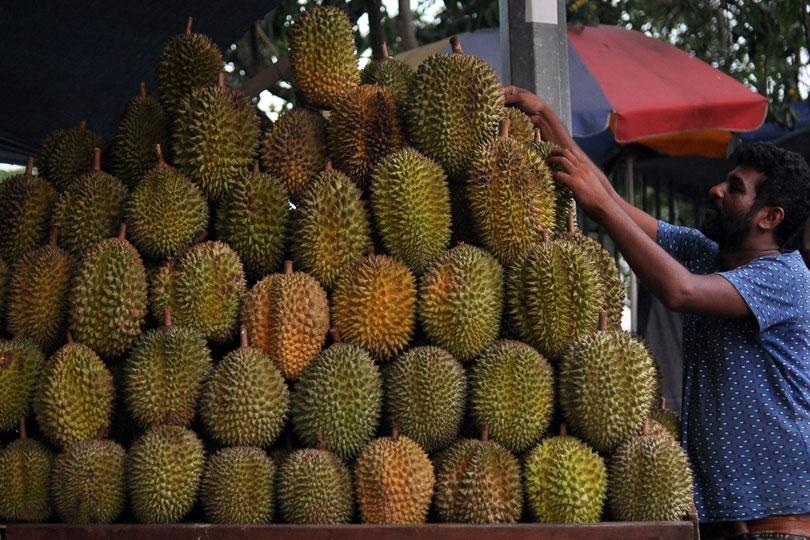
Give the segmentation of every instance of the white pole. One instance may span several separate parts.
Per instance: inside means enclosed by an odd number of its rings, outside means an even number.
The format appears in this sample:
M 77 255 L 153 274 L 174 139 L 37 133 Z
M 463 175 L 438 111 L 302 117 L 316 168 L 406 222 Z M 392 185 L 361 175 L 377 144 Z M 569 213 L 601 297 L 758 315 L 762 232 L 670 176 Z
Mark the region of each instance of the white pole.
M 630 267 L 629 286 L 629 291 L 631 322 L 631 331 L 638 334 L 638 286 L 637 277 L 634 271 Z M 631 204 L 635 204 L 634 193 L 634 158 L 632 154 L 628 154 L 626 160 L 625 181 L 626 199 Z

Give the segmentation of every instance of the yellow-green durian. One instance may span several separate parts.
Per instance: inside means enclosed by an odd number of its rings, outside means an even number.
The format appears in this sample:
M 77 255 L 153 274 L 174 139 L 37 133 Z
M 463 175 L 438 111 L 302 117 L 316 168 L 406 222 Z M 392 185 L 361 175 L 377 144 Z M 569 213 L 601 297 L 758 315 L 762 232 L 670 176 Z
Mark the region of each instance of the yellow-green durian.
M 354 497 L 351 472 L 345 463 L 335 454 L 325 449 L 303 448 L 293 452 L 285 459 L 280 467 L 277 478 L 277 498 L 282 520 L 287 523 L 298 524 L 342 524 L 351 522 L 354 508 Z
M 335 100 L 360 83 L 360 73 L 352 25 L 347 14 L 336 6 L 323 5 L 309 8 L 301 12 L 289 30 L 289 48 L 290 66 L 296 88 L 302 95 L 305 103 L 318 108 L 329 109 L 333 107 Z
M 417 311 L 420 324 L 430 342 L 446 349 L 458 359 L 466 362 L 478 355 L 498 337 L 503 307 L 503 269 L 497 260 L 486 250 L 469 244 L 461 243 L 439 254 L 419 278 Z
M 15 338 L 10 340 L 6 339 L 0 340 L 0 432 L 10 431 L 16 428 L 21 417 L 28 416 L 31 410 L 32 398 L 39 378 L 41 367 L 45 360 L 45 355 L 40 346 L 32 340 L 24 338 Z
M 63 449 L 77 441 L 105 437 L 109 431 L 115 390 L 111 373 L 103 361 L 91 348 L 81 343 L 69 341 L 46 360 L 43 366 L 33 400 L 33 408 L 38 426 L 46 438 L 55 446 Z
M 418 443 L 429 453 L 447 446 L 457 438 L 465 410 L 466 398 L 466 374 L 462 365 L 446 350 L 433 346 L 419 346 L 407 350 L 384 369 L 384 391 L 387 421 L 402 433 Z
M 373 59 L 364 66 L 361 72 L 361 83 L 366 84 L 376 84 L 388 87 L 393 91 L 396 101 L 402 110 L 408 97 L 409 87 L 412 79 L 415 73 L 415 69 L 409 64 L 391 56 L 380 59 Z
M 219 449 L 208 457 L 201 480 L 199 497 L 205 514 L 209 521 L 216 524 L 268 524 L 272 519 L 274 507 L 274 478 L 276 467 L 273 461 L 262 448 L 248 446 L 232 446 Z
M 36 162 L 39 175 L 45 178 L 61 193 L 79 177 L 91 170 L 93 166 L 95 148 L 105 149 L 106 143 L 102 137 L 87 127 L 86 122 L 82 121 L 77 126 L 63 129 L 56 129 L 46 135 L 40 146 Z
M 438 164 L 412 148 L 408 147 L 391 153 L 378 162 L 371 172 L 371 207 L 379 235 L 387 251 L 407 264 L 414 273 L 419 274 L 449 245 L 451 234 L 451 219 L 450 196 L 446 176 Z
M 514 340 L 499 339 L 485 349 L 472 365 L 469 375 L 469 407 L 471 415 L 477 426 L 488 428 L 490 437 L 515 453 L 519 453 L 529 449 L 541 439 L 550 423 L 554 409 L 555 391 L 555 381 L 552 367 L 545 357 L 526 343 Z
M 55 457 L 51 487 L 55 512 L 64 523 L 114 523 L 123 510 L 125 499 L 125 462 L 126 454 L 124 448 L 116 442 L 108 439 L 94 439 L 74 442 Z
M 184 427 L 163 425 L 153 428 L 140 435 L 132 444 L 127 452 L 126 469 L 127 492 L 133 516 L 139 523 L 173 523 L 181 521 L 191 510 L 198 498 L 198 490 L 205 463 L 205 451 L 201 440 L 195 432 Z
M 23 437 L 14 441 L 0 451 L 0 476 L 3 480 L 3 487 L 0 491 L 0 520 L 8 522 L 43 522 L 48 520 L 53 512 L 50 485 L 54 457 L 52 451 L 40 441 Z

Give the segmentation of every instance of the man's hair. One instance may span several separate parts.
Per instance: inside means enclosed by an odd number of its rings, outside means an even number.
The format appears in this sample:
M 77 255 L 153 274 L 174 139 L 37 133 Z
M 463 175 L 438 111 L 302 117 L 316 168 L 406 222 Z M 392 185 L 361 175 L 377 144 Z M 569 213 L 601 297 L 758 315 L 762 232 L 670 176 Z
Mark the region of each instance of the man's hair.
M 776 242 L 782 249 L 798 249 L 803 228 L 810 215 L 810 166 L 800 154 L 779 147 L 771 143 L 752 142 L 740 145 L 735 151 L 732 156 L 738 166 L 750 167 L 762 172 L 763 176 L 757 186 L 756 207 L 769 206 L 778 206 L 784 210 L 784 218 L 775 231 Z

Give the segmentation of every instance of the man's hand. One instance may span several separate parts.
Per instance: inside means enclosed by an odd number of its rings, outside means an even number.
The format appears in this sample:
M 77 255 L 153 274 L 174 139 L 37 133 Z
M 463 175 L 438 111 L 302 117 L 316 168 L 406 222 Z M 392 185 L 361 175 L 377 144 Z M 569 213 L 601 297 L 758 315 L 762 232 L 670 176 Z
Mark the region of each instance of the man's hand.
M 589 213 L 598 208 L 600 204 L 613 202 L 613 190 L 603 172 L 595 166 L 591 160 L 578 148 L 560 148 L 554 151 L 549 159 L 554 175 L 554 179 L 570 188 L 577 202 L 585 211 Z
M 507 86 L 502 88 L 505 105 L 516 107 L 525 113 L 530 119 L 535 127 L 539 128 L 542 139 L 550 141 L 561 147 L 572 147 L 576 144 L 562 121 L 552 108 L 541 98 L 529 91 L 515 86 Z

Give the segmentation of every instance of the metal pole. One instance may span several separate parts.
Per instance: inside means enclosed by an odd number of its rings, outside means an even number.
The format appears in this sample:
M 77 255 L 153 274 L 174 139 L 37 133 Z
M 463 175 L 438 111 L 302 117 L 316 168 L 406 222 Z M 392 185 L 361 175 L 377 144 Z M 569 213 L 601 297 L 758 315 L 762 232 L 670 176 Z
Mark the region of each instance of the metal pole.
M 631 316 L 630 330 L 636 334 L 638 331 L 638 286 L 637 277 L 634 271 L 630 267 L 629 284 L 630 314 Z M 626 154 L 625 186 L 626 188 L 626 199 L 630 204 L 634 204 L 634 158 L 631 152 Z
M 542 97 L 555 109 L 570 130 L 571 123 L 570 98 L 565 0 L 500 0 L 500 42 L 504 71 L 505 83 L 510 83 L 530 90 Z

